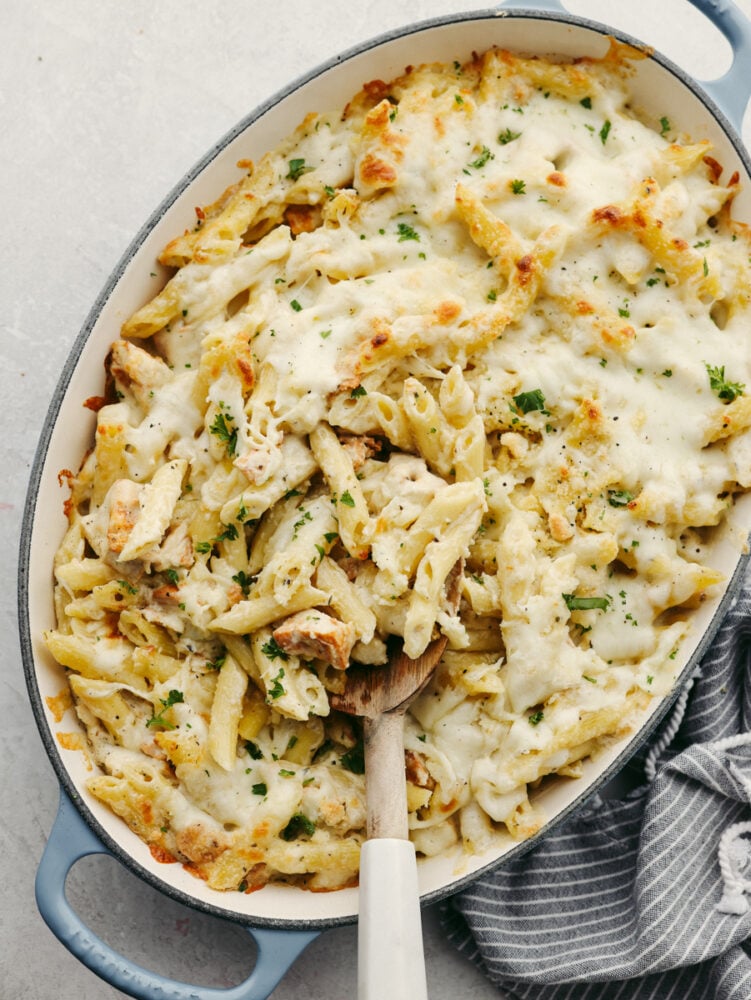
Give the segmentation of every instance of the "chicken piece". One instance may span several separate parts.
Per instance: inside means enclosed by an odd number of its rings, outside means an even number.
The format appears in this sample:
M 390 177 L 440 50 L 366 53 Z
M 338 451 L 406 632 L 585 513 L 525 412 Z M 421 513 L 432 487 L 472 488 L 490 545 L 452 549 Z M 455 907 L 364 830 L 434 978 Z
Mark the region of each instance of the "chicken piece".
M 305 659 L 318 659 L 326 662 L 336 669 L 343 670 L 347 668 L 352 648 L 356 638 L 355 627 L 350 623 L 343 622 L 316 608 L 295 613 L 283 621 L 273 632 L 273 638 L 282 650 L 290 654 L 297 655 Z
M 110 550 L 115 553 L 121 553 L 140 514 L 140 499 L 142 487 L 130 480 L 122 479 L 115 482 L 110 490 L 109 521 L 107 528 L 107 543 Z
M 379 451 L 380 445 L 376 439 L 370 436 L 345 436 L 340 439 L 342 445 L 352 460 L 354 470 L 356 470 L 362 466 L 366 460 Z
M 405 768 L 407 780 L 415 786 L 432 790 L 436 784 L 422 756 L 409 749 L 405 749 Z

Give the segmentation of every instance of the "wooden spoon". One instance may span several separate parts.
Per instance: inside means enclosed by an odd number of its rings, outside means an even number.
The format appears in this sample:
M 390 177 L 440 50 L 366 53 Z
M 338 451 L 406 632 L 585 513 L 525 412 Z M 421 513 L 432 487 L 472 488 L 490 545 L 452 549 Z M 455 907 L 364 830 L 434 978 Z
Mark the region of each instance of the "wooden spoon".
M 387 667 L 349 667 L 344 692 L 330 695 L 331 708 L 362 718 L 366 777 L 367 838 L 360 855 L 358 958 L 358 1000 L 427 1000 L 427 992 L 415 849 L 409 840 L 404 751 L 404 716 L 409 705 L 428 682 L 447 645 L 447 638 L 439 635 L 416 660 L 405 655 L 400 647 L 390 656 Z M 446 606 L 452 614 L 458 609 L 463 562 L 456 563 L 447 579 Z

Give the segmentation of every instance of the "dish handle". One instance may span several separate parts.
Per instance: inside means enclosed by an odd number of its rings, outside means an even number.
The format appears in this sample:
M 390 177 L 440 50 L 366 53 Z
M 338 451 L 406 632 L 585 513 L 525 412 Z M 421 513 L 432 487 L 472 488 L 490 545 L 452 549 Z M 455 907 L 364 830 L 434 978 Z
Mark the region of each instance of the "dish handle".
M 257 961 L 251 974 L 245 981 L 231 988 L 200 988 L 169 979 L 141 967 L 121 955 L 104 942 L 83 922 L 66 899 L 65 883 L 70 870 L 77 861 L 88 855 L 110 853 L 86 825 L 62 789 L 59 810 L 38 868 L 35 885 L 37 905 L 45 922 L 61 943 L 88 968 L 106 982 L 137 1000 L 266 1000 L 295 960 L 317 935 L 319 931 L 247 928 L 257 945 Z
M 720 31 L 730 44 L 733 55 L 731 66 L 723 76 L 711 81 L 701 81 L 702 86 L 718 105 L 740 134 L 744 115 L 751 92 L 751 75 L 748 71 L 748 64 L 751 59 L 751 22 L 732 0 L 687 0 L 698 10 Z M 569 13 L 561 0 L 502 0 L 498 9 L 517 8 L 537 10 L 553 13 Z
M 748 71 L 748 65 L 751 58 L 751 22 L 731 0 L 688 0 L 692 5 L 709 19 L 724 36 L 731 46 L 733 56 L 731 66 L 723 76 L 711 81 L 702 81 L 702 86 L 721 108 L 738 132 L 742 130 L 743 120 L 751 91 L 751 75 Z

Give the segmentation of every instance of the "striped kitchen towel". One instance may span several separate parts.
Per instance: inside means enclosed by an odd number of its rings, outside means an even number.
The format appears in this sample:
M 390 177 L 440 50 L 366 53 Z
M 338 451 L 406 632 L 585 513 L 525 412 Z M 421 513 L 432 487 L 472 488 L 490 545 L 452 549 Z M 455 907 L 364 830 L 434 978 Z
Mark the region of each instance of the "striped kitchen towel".
M 596 797 L 529 852 L 485 876 L 443 905 L 441 920 L 450 940 L 510 996 L 532 1000 L 751 1000 L 751 800 L 751 579 L 749 575 L 695 676 L 649 744 L 632 765 L 640 770 L 638 786 L 621 800 Z

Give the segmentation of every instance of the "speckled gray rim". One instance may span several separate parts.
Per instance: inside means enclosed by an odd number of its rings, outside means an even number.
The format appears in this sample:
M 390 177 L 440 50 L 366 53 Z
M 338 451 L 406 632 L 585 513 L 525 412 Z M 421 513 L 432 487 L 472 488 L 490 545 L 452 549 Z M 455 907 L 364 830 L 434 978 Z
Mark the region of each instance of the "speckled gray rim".
M 20 541 L 18 590 L 18 616 L 23 664 L 29 696 L 42 741 L 61 785 L 88 826 L 117 859 L 143 880 L 186 906 L 245 925 L 283 929 L 322 929 L 356 921 L 355 916 L 315 920 L 256 918 L 215 907 L 181 891 L 142 868 L 128 852 L 105 831 L 80 798 L 75 785 L 64 764 L 55 739 L 47 723 L 36 674 L 29 620 L 30 556 L 35 515 L 38 493 L 52 433 L 73 372 L 97 319 L 129 263 L 159 220 L 184 190 L 234 138 L 277 106 L 282 100 L 315 79 L 356 57 L 401 38 L 436 28 L 464 22 L 485 20 L 500 27 L 505 19 L 551 21 L 613 37 L 650 53 L 650 58 L 699 99 L 724 132 L 751 179 L 751 162 L 739 136 L 719 106 L 695 80 L 665 57 L 633 37 L 595 21 L 570 14 L 532 9 L 511 8 L 500 11 L 478 11 L 427 20 L 378 36 L 331 59 L 291 83 L 245 117 L 207 152 L 168 194 L 135 237 L 104 286 L 73 345 L 53 394 L 34 458 L 25 504 Z M 691 660 L 684 667 L 672 698 L 668 698 L 611 765 L 575 800 L 538 834 L 504 854 L 501 858 L 422 897 L 423 904 L 433 903 L 459 891 L 484 874 L 529 850 L 618 773 L 663 719 L 683 683 L 688 679 L 714 638 L 721 621 L 740 584 L 748 557 L 743 555 L 739 561 L 723 597 Z

